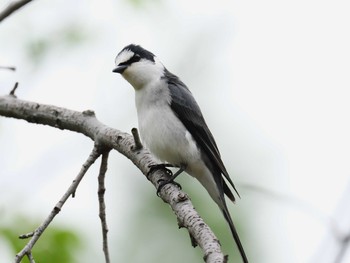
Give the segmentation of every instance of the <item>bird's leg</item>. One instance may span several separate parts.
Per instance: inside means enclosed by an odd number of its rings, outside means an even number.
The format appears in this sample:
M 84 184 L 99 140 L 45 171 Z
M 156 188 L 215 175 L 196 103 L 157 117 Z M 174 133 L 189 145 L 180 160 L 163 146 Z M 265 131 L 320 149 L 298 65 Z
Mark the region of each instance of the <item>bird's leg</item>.
M 167 184 L 172 183 L 179 187 L 181 189 L 182 189 L 181 185 L 175 182 L 174 181 L 175 178 L 183 172 L 186 168 L 186 166 L 185 165 L 181 165 L 179 170 L 174 174 L 167 180 L 159 180 L 161 181 L 158 186 L 157 191 L 157 195 L 159 195 L 159 193 L 163 187 Z
M 166 168 L 167 167 L 175 167 L 174 165 L 167 163 L 163 163 L 159 164 L 156 164 L 147 166 L 150 168 L 146 176 L 149 180 L 149 177 L 154 171 L 159 169 L 163 170 L 171 176 L 173 175 L 172 171 Z

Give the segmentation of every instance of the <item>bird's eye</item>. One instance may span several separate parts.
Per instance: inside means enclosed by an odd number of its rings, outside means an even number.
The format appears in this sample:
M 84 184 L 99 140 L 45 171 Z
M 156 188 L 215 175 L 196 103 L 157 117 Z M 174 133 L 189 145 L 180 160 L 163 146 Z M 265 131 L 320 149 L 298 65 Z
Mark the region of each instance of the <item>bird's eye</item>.
M 130 64 L 140 61 L 141 57 L 139 55 L 135 54 L 129 61 Z

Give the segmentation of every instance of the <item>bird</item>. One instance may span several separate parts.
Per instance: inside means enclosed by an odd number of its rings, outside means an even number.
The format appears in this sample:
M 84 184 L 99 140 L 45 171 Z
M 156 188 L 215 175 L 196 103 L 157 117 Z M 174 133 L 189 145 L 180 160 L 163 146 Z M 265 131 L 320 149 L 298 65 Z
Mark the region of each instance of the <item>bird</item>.
M 135 101 L 138 119 L 138 126 L 142 141 L 151 152 L 161 161 L 166 162 L 171 166 L 180 168 L 168 181 L 163 182 L 160 186 L 173 181 L 176 177 L 184 171 L 198 180 L 221 210 L 228 224 L 241 256 L 243 263 L 249 262 L 228 209 L 225 199 L 225 195 L 234 203 L 235 197 L 228 184 L 232 187 L 238 196 L 240 196 L 232 181 L 223 163 L 219 150 L 212 134 L 208 127 L 200 109 L 189 88 L 175 75 L 170 72 L 153 53 L 138 45 L 130 44 L 122 49 L 115 58 L 115 67 L 112 72 L 121 74 L 123 78 L 131 84 L 135 91 Z

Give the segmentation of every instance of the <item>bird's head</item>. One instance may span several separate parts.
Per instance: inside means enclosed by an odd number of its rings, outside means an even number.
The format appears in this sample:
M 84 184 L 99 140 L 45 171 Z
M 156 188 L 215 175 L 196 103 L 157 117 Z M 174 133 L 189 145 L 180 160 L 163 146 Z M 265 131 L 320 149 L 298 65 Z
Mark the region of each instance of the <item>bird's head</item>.
M 115 59 L 115 63 L 116 67 L 112 72 L 119 73 L 136 89 L 140 89 L 151 82 L 159 80 L 164 74 L 164 67 L 154 54 L 146 50 L 138 45 L 130 44 L 122 49 Z

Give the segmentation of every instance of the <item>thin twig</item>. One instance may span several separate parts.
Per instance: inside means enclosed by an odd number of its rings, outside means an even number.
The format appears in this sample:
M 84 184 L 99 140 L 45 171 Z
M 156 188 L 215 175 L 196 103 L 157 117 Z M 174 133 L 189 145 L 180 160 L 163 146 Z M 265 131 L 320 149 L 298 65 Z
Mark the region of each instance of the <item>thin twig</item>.
M 160 170 L 154 171 L 148 178 L 149 167 L 158 163 L 158 162 L 145 147 L 136 152 L 131 149 L 135 145 L 134 138 L 130 135 L 115 129 L 109 127 L 100 122 L 95 115 L 84 112 L 78 112 L 55 106 L 43 104 L 17 99 L 12 96 L 0 96 L 0 115 L 2 116 L 26 120 L 31 123 L 47 125 L 51 126 L 55 128 L 68 130 L 80 133 L 85 135 L 101 145 L 112 148 L 116 150 L 131 160 L 142 172 L 157 189 L 160 180 L 169 179 L 169 175 L 164 171 Z M 186 228 L 196 241 L 198 245 L 202 250 L 207 263 L 216 262 L 224 262 L 224 258 L 219 241 L 194 208 L 190 200 L 185 193 L 172 184 L 164 186 L 160 194 L 161 199 L 169 204 L 174 212 L 180 225 Z
M 331 228 L 336 230 L 339 228 L 334 224 L 334 220 L 310 204 L 306 202 L 295 197 L 290 196 L 283 193 L 277 192 L 257 185 L 245 183 L 242 183 L 239 185 L 241 189 L 245 189 L 253 192 L 262 194 L 270 198 L 275 201 L 279 201 L 283 203 L 283 205 L 287 204 L 292 207 L 294 207 L 301 211 L 303 211 L 326 225 L 330 225 Z
M 31 232 L 29 233 L 20 235 L 19 238 L 22 239 L 26 239 L 33 236 L 35 232 Z
M 106 191 L 105 186 L 105 176 L 107 169 L 109 150 L 102 154 L 101 164 L 98 179 L 98 188 L 99 210 L 99 215 L 101 222 L 103 241 L 103 250 L 105 257 L 105 261 L 106 263 L 110 263 L 109 251 L 108 246 L 108 238 L 107 234 L 108 232 L 108 228 L 106 218 L 106 209 L 104 197 L 105 191 Z
M 18 0 L 20 1 L 15 1 L 11 3 L 1 12 L 0 13 L 0 22 L 22 7 L 32 1 L 33 0 Z
M 34 234 L 30 240 L 22 250 L 17 254 L 15 259 L 15 263 L 19 263 L 26 254 L 30 253 L 37 240 L 39 239 L 41 235 L 49 225 L 54 218 L 61 210 L 63 206 L 66 201 L 76 190 L 80 182 L 89 168 L 101 154 L 100 149 L 96 144 L 93 149 L 85 163 L 83 164 L 81 169 L 79 173 L 73 181 L 68 189 L 55 206 L 48 217 L 45 220 L 34 232 Z
M 350 239 L 350 234 L 348 234 L 341 240 L 340 249 L 339 249 L 337 254 L 336 255 L 334 263 L 339 263 L 343 262 L 344 256 L 345 256 L 347 251 L 349 247 Z
M 135 145 L 133 146 L 133 150 L 136 151 L 141 150 L 143 148 L 137 128 L 132 128 L 132 130 L 131 131 L 134 139 Z
M 28 258 L 30 263 L 35 263 L 35 261 L 31 252 L 32 251 L 28 251 L 26 254 Z
M 0 65 L 0 69 L 11 70 L 12 71 L 16 71 L 16 68 L 15 67 L 1 66 Z
M 335 257 L 334 263 L 340 263 L 342 262 L 350 243 L 350 234 L 345 236 L 341 236 L 341 234 L 339 226 L 333 218 L 333 217 L 328 216 L 323 213 L 310 204 L 302 200 L 277 192 L 265 188 L 260 186 L 249 184 L 240 184 L 240 189 L 245 188 L 246 190 L 250 190 L 259 193 L 263 194 L 272 198 L 276 201 L 283 201 L 283 205 L 287 204 L 301 210 L 317 219 L 323 223 L 324 223 L 326 227 L 330 229 L 333 236 L 339 243 L 340 247 Z
M 13 88 L 10 92 L 9 95 L 16 97 L 15 92 L 18 87 L 18 82 L 16 82 Z

